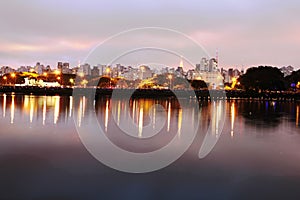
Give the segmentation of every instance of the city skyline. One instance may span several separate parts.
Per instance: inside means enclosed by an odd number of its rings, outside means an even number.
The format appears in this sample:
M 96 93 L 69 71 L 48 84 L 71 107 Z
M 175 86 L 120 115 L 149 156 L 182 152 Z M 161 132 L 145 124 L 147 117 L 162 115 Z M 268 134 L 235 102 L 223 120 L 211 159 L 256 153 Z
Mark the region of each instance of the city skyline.
M 105 65 L 101 64 L 93 65 L 86 63 L 73 67 L 67 62 L 57 62 L 57 67 L 52 69 L 49 65 L 45 66 L 38 61 L 35 66 L 22 66 L 15 70 L 6 66 L 0 68 L 0 77 L 2 80 L 1 84 L 5 86 L 11 86 L 13 83 L 16 86 L 27 86 L 54 87 L 80 85 L 85 87 L 89 84 L 91 86 L 90 80 L 94 84 L 111 88 L 113 87 L 122 88 L 133 87 L 159 89 L 171 87 L 171 82 L 177 78 L 192 81 L 204 81 L 210 88 L 215 89 L 223 88 L 227 83 L 226 90 L 235 89 L 235 86 L 240 86 L 239 78 L 245 76 L 245 71 L 237 68 L 232 68 L 226 69 L 218 67 L 218 57 L 209 59 L 203 56 L 200 63 L 193 65 L 192 69 L 185 70 L 182 57 L 177 67 L 163 66 L 159 68 L 148 65 L 128 66 L 121 63 L 113 65 Z M 269 70 L 268 74 L 274 72 L 285 78 L 290 79 L 291 83 L 291 87 L 295 87 L 299 88 L 300 82 L 295 81 L 292 75 L 296 75 L 300 70 L 294 71 L 293 66 L 283 67 L 259 66 L 246 70 L 246 74 L 256 69 L 265 69 Z M 177 85 L 173 84 L 176 88 L 184 88 L 188 86 L 179 81 Z M 115 80 L 123 80 L 121 85 L 115 85 Z M 103 83 L 106 78 L 110 79 L 109 85 Z M 79 81 L 74 83 L 77 76 Z M 162 84 L 161 79 L 166 79 Z M 129 85 L 124 83 L 129 80 Z M 95 78 L 99 79 L 97 84 Z M 252 76 L 251 80 L 255 80 Z M 159 79 L 160 84 L 157 83 Z
M 205 48 L 210 55 L 214 55 L 217 48 L 219 52 L 220 66 L 226 68 L 232 67 L 245 68 L 261 65 L 270 65 L 280 67 L 291 65 L 298 70 L 300 65 L 296 53 L 300 51 L 299 40 L 298 36 L 300 31 L 295 20 L 300 16 L 296 9 L 299 5 L 298 1 L 281 2 L 277 1 L 234 1 L 230 0 L 222 1 L 187 1 L 158 2 L 149 1 L 141 2 L 133 0 L 124 2 L 108 2 L 90 1 L 86 2 L 54 1 L 45 1 L 41 2 L 31 1 L 22 2 L 16 1 L 0 2 L 2 30 L 0 34 L 0 65 L 17 67 L 23 65 L 34 65 L 37 59 L 48 65 L 54 66 L 57 60 L 67 60 L 72 67 L 85 57 L 95 46 L 111 36 L 125 30 L 140 27 L 162 27 L 179 31 L 194 39 Z M 160 41 L 164 38 L 156 38 Z M 124 43 L 119 45 L 128 45 Z

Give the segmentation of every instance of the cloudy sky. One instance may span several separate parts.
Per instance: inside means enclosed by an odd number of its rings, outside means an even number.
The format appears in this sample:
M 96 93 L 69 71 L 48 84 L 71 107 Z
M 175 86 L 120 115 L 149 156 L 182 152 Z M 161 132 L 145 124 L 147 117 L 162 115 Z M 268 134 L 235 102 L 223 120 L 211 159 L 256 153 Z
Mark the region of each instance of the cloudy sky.
M 0 4 L 0 66 L 5 65 L 16 67 L 20 65 L 33 65 L 38 61 L 55 67 L 57 61 L 66 61 L 74 65 L 85 58 L 88 53 L 100 43 L 111 36 L 125 30 L 142 27 L 161 27 L 179 31 L 191 37 L 204 47 L 210 55 L 214 55 L 217 48 L 219 52 L 220 65 L 226 68 L 233 66 L 244 67 L 259 65 L 267 65 L 282 66 L 291 65 L 298 69 L 300 68 L 300 0 L 288 0 L 284 1 L 274 0 L 189 0 L 182 1 L 168 0 L 114 0 L 107 1 L 97 0 L 75 0 L 71 1 L 63 0 L 2 0 Z M 123 41 L 120 45 L 124 45 L 133 41 Z M 119 48 L 114 44 L 114 48 Z

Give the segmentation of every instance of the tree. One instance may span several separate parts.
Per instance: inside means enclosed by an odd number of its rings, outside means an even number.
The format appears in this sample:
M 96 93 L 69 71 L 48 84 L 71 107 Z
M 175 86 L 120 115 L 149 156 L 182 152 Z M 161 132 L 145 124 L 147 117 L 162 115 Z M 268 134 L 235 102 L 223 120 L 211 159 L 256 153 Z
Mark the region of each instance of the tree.
M 102 88 L 106 88 L 115 87 L 116 83 L 117 82 L 113 79 L 109 77 L 103 76 L 99 79 L 98 86 L 98 87 Z
M 289 86 L 295 85 L 296 87 L 297 85 L 300 81 L 300 70 L 296 71 L 292 72 L 293 73 L 285 78 L 287 83 L 288 83 Z
M 205 81 L 201 80 L 192 80 L 191 83 L 191 85 L 193 89 L 207 89 L 208 87 Z
M 285 82 L 284 75 L 278 68 L 269 66 L 260 66 L 258 67 L 249 68 L 245 74 L 240 77 L 240 81 L 243 87 L 247 90 L 251 89 L 258 90 L 263 90 L 261 91 L 270 90 L 276 91 L 279 90 L 285 90 L 286 86 Z

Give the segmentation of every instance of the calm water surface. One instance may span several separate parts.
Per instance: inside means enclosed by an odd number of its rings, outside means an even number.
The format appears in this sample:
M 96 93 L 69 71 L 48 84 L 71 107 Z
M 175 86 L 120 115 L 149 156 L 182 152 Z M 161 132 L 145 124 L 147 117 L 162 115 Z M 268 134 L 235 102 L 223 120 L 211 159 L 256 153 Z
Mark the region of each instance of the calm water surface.
M 299 118 L 300 102 L 252 101 L 235 100 L 223 102 L 200 102 L 198 111 L 191 104 L 196 100 L 190 99 L 184 100 L 182 105 L 175 99 L 140 99 L 125 101 L 121 99 L 113 100 L 103 97 L 95 101 L 87 97 L 76 98 L 71 97 L 10 95 L 0 94 L 0 199 L 106 199 L 110 198 L 135 199 L 244 199 L 289 198 L 300 199 L 300 130 Z M 87 111 L 92 109 L 96 111 L 97 120 L 101 128 L 112 142 L 123 149 L 134 152 L 150 152 L 163 147 L 175 137 L 181 138 L 187 129 L 183 128 L 189 126 L 193 130 L 198 123 L 198 132 L 192 145 L 182 157 L 168 167 L 155 172 L 144 174 L 128 174 L 111 169 L 97 161 L 86 149 L 82 143 L 76 129 L 91 122 Z M 209 154 L 204 159 L 199 159 L 198 153 L 207 131 L 220 139 Z M 123 133 L 122 128 L 127 122 L 129 116 L 133 119 L 135 126 L 132 137 Z M 147 135 L 150 131 L 158 133 L 155 135 Z M 221 129 L 218 131 L 208 131 L 211 129 Z

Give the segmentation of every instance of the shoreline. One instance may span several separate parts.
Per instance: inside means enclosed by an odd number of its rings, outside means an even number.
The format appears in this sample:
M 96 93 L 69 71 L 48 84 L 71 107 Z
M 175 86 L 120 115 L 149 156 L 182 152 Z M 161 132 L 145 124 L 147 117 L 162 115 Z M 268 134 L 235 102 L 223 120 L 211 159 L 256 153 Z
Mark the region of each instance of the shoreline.
M 267 92 L 259 93 L 254 91 L 222 90 L 180 90 L 160 89 L 162 90 L 154 89 L 126 89 L 92 88 L 59 88 L 55 87 L 51 88 L 32 87 L 8 86 L 0 86 L 0 93 L 5 94 L 30 95 L 34 95 L 53 96 L 57 95 L 61 96 L 86 95 L 86 96 L 95 95 L 98 97 L 105 96 L 112 96 L 114 92 L 115 97 L 126 97 L 141 98 L 160 98 L 164 97 L 193 98 L 196 96 L 199 100 L 215 100 L 238 99 L 246 99 L 269 100 L 280 100 L 284 101 L 288 100 L 293 101 L 300 101 L 300 92 Z

